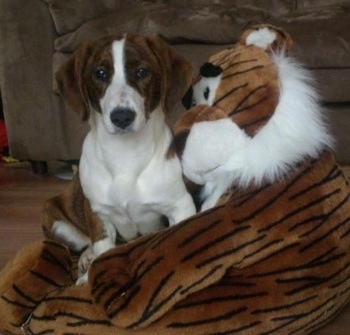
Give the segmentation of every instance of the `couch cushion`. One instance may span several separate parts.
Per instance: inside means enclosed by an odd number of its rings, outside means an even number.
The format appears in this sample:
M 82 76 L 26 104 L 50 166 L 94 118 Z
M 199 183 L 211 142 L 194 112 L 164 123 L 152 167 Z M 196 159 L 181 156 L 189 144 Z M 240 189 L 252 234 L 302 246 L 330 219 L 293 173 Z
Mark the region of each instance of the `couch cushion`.
M 214 1 L 208 0 L 164 0 L 160 1 L 154 0 L 130 0 L 126 1 L 120 0 L 69 0 L 44 0 L 48 5 L 57 31 L 60 35 L 73 31 L 86 22 L 105 15 L 113 11 L 124 8 L 133 8 L 143 2 L 177 6 L 183 8 L 193 6 L 203 7 L 212 5 Z M 295 0 L 217 0 L 214 4 L 234 7 L 259 8 L 265 10 L 270 11 L 272 16 L 279 16 L 293 9 Z M 271 7 L 275 10 L 271 11 Z
M 319 7 L 308 10 L 297 10 L 292 12 L 287 16 L 272 22 L 282 27 L 291 35 L 294 41 L 293 54 L 307 66 L 311 68 L 350 68 L 350 62 L 349 52 L 350 48 L 350 31 L 349 27 L 350 17 L 350 6 L 327 6 L 325 7 Z
M 296 6 L 298 9 L 313 8 L 317 7 L 326 6 L 332 3 L 332 5 L 337 5 L 342 4 L 349 3 L 349 0 L 305 0 L 297 0 L 296 2 Z
M 81 40 L 96 38 L 109 34 L 123 32 L 149 34 L 160 34 L 171 43 L 188 41 L 216 44 L 234 43 L 239 36 L 243 27 L 251 23 L 259 21 L 266 21 L 271 17 L 266 10 L 256 7 L 247 6 L 239 7 L 223 5 L 195 6 L 184 6 L 148 3 L 143 3 L 136 7 L 123 8 L 115 11 L 106 16 L 95 19 L 80 26 L 76 31 L 57 38 L 55 42 L 55 47 L 56 51 L 65 52 L 72 52 L 77 46 Z
M 82 24 L 94 18 L 100 17 L 112 11 L 128 6 L 133 7 L 138 0 L 130 0 L 126 1 L 118 0 L 83 0 L 85 1 L 77 0 L 43 0 L 48 4 L 51 15 L 55 25 L 56 31 L 60 34 L 64 34 L 75 30 Z

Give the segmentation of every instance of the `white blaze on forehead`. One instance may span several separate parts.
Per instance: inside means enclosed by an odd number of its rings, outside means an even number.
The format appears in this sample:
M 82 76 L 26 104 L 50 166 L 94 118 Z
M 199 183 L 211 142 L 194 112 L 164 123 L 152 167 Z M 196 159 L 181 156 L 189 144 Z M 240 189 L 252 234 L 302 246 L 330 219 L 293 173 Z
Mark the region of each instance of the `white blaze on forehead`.
M 137 90 L 136 88 L 131 86 L 127 81 L 125 51 L 126 40 L 125 37 L 122 39 L 114 41 L 111 45 L 111 52 L 113 64 L 113 74 L 110 83 L 106 89 L 104 96 L 100 99 L 100 103 L 102 114 L 102 118 L 103 124 L 108 133 L 113 134 L 121 132 L 135 132 L 142 128 L 146 121 L 145 112 L 144 99 Z M 130 126 L 128 126 L 127 130 L 116 127 L 111 120 L 111 114 L 119 108 L 125 108 L 135 112 L 135 119 Z
M 276 33 L 272 31 L 266 27 L 264 27 L 252 32 L 247 36 L 246 40 L 246 44 L 249 45 L 254 45 L 262 48 L 265 49 L 270 45 L 276 40 Z
M 124 84 L 126 83 L 126 79 L 124 65 L 124 55 L 125 39 L 123 38 L 124 39 L 114 41 L 112 44 L 112 55 L 113 61 L 114 73 L 112 81 L 112 85 L 114 83 Z

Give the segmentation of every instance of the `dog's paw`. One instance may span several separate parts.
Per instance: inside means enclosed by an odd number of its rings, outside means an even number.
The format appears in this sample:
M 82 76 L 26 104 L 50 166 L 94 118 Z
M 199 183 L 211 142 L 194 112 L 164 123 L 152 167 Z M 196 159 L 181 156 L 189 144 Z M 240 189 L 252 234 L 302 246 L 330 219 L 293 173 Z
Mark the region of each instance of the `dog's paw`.
M 78 278 L 76 281 L 76 285 L 82 285 L 88 282 L 88 271 L 94 259 L 94 254 L 92 246 L 89 246 L 81 255 L 78 262 Z
M 78 286 L 86 284 L 88 281 L 88 272 L 85 272 L 85 273 L 79 276 L 75 283 Z

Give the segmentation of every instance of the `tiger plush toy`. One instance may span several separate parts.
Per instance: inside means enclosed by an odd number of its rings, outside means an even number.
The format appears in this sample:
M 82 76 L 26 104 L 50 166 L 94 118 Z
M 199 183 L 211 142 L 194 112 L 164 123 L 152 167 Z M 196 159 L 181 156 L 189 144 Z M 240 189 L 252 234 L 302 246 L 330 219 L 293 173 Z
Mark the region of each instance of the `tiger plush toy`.
M 0 274 L 0 331 L 12 334 L 100 334 L 204 335 L 309 334 L 329 321 L 349 302 L 350 294 L 350 217 L 349 182 L 335 161 L 330 150 L 332 141 L 317 103 L 317 97 L 306 72 L 287 53 L 292 44 L 289 35 L 282 30 L 268 25 L 260 25 L 245 31 L 235 46 L 214 56 L 201 68 L 201 74 L 187 100 L 191 106 L 175 125 L 175 147 L 182 159 L 185 177 L 193 189 L 199 189 L 199 213 L 177 225 L 110 250 L 94 261 L 89 272 L 89 284 L 75 287 L 71 254 L 65 246 L 50 241 L 33 243 L 19 253 Z

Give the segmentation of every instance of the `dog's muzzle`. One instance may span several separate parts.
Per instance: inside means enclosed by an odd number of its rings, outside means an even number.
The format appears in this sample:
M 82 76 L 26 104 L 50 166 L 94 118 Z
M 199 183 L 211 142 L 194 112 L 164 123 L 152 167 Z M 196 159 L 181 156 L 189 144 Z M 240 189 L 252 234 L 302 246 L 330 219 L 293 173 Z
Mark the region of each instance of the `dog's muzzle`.
M 129 108 L 118 107 L 113 110 L 110 115 L 111 122 L 117 127 L 123 129 L 127 128 L 134 120 L 136 116 L 136 115 L 135 111 Z

